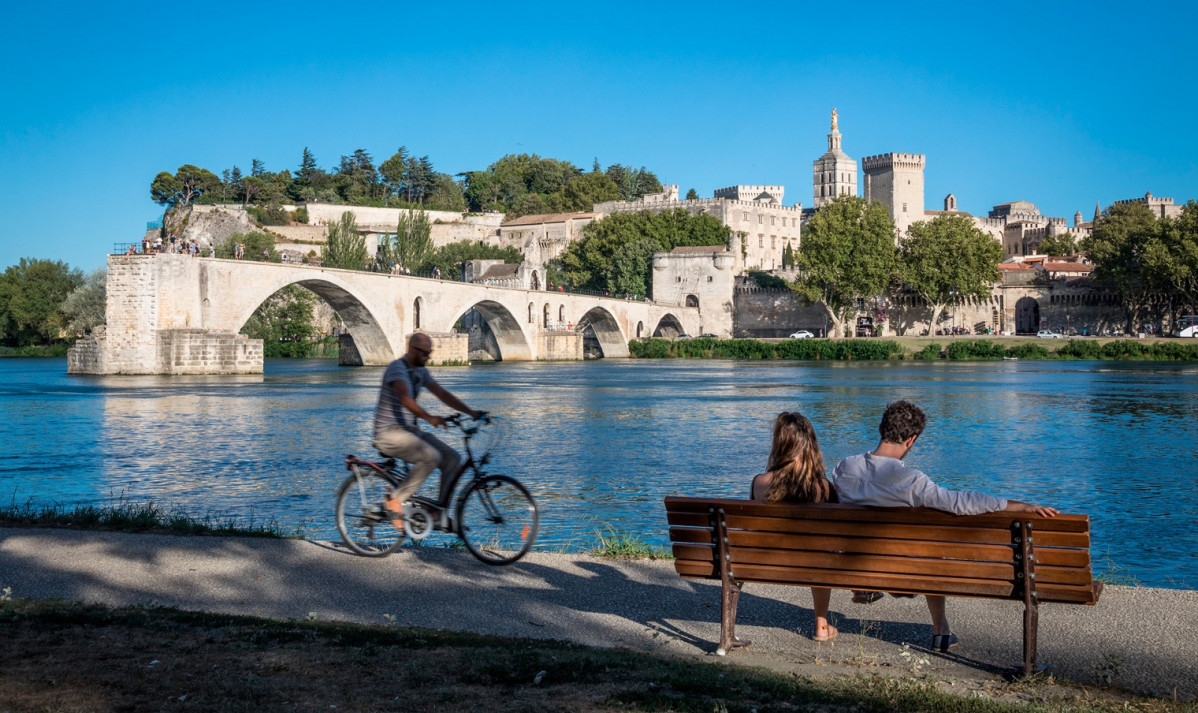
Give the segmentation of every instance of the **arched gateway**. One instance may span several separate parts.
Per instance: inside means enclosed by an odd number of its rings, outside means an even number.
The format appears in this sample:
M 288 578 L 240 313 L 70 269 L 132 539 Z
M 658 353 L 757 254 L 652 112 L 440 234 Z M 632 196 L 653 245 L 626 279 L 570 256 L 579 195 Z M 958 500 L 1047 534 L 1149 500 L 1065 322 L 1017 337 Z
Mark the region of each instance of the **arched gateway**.
M 384 365 L 403 352 L 407 336 L 417 330 L 429 333 L 437 347 L 436 359 L 468 361 L 468 330 L 460 328 L 463 316 L 475 312 L 487 323 L 503 360 L 583 359 L 583 341 L 594 340 L 596 356 L 628 357 L 627 337 L 640 325 L 667 325 L 675 331 L 698 331 L 699 315 L 696 308 L 559 292 L 554 297 L 553 316 L 573 330 L 546 329 L 531 311 L 544 304 L 544 292 L 425 278 L 287 264 L 154 254 L 108 257 L 107 325 L 81 341 L 68 353 L 69 374 L 250 374 L 262 372 L 262 343 L 238 333 L 256 309 L 276 291 L 297 283 L 316 294 L 337 311 L 363 365 Z

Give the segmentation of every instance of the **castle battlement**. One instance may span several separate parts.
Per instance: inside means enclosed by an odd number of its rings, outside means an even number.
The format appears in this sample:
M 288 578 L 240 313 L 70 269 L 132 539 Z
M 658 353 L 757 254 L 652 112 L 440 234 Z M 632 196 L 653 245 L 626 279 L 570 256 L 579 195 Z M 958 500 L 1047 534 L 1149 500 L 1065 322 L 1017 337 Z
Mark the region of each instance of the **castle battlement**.
M 764 193 L 774 197 L 779 204 L 783 200 L 785 190 L 783 186 L 773 185 L 746 185 L 742 184 L 714 190 L 714 197 L 738 200 L 753 200 L 758 196 Z
M 708 207 L 729 206 L 737 206 L 750 207 L 756 209 L 767 208 L 772 211 L 797 212 L 802 213 L 802 204 L 798 203 L 793 206 L 785 206 L 778 203 L 769 203 L 761 201 L 744 200 L 716 197 L 717 198 L 645 202 L 639 201 L 610 201 L 593 205 L 596 213 L 635 212 L 640 210 L 680 208 L 688 209 Z
M 861 161 L 862 168 L 867 171 L 877 169 L 896 168 L 923 169 L 926 164 L 926 156 L 921 154 L 893 152 L 877 155 L 864 157 Z

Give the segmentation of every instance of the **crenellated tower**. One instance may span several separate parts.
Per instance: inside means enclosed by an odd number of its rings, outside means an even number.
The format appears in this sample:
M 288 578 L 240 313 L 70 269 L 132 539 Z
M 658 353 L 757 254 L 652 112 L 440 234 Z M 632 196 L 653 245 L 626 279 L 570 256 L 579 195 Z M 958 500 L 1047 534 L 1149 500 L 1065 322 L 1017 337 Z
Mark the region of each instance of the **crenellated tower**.
M 838 114 L 834 107 L 831 116 L 831 129 L 828 135 L 828 151 L 813 162 L 813 207 L 818 209 L 840 195 L 858 195 L 857 186 L 858 166 L 857 162 L 844 153 L 841 146 L 842 138 L 838 128 Z
M 926 160 L 924 155 L 907 153 L 889 153 L 862 158 L 865 186 L 864 196 L 867 201 L 876 200 L 886 205 L 900 235 L 904 234 L 912 223 L 925 220 L 924 205 L 924 169 Z

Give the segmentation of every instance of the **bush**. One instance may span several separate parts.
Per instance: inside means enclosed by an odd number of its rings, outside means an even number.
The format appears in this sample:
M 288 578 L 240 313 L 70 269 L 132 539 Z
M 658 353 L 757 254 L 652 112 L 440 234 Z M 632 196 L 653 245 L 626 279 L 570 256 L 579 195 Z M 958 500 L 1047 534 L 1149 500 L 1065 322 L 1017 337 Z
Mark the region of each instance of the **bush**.
M 1033 360 L 1043 360 L 1051 358 L 1047 349 L 1042 345 L 1034 343 L 1026 343 L 1007 349 L 1007 355 L 1013 357 L 1020 359 Z
M 1069 340 L 1065 345 L 1057 349 L 1054 353 L 1057 358 L 1087 360 L 1097 360 L 1102 358 L 1102 347 L 1096 340 Z
M 933 343 L 926 346 L 921 350 L 914 354 L 913 358 L 920 360 L 940 360 L 942 348 L 940 344 L 936 343 Z
M 820 339 L 788 340 L 777 343 L 770 343 L 752 339 L 736 339 L 722 340 L 706 338 L 683 340 L 670 340 L 654 338 L 630 342 L 630 352 L 633 357 L 644 358 L 714 358 L 748 360 L 885 360 L 900 349 L 898 344 L 892 341 L 864 340 L 833 341 Z
M 763 288 L 779 288 L 786 289 L 788 285 L 786 281 L 778 277 L 762 271 L 749 271 L 749 275 L 754 281 L 757 286 Z
M 246 207 L 247 212 L 261 225 L 266 226 L 278 226 L 287 225 L 290 220 L 290 216 L 280 205 L 260 206 L 250 205 Z
M 298 223 L 307 224 L 309 221 L 309 214 L 305 206 L 300 206 L 292 215 L 292 220 Z
M 1006 355 L 1006 349 L 998 343 L 986 340 L 964 340 L 951 342 L 947 350 L 947 358 L 955 360 L 989 360 L 1000 359 Z

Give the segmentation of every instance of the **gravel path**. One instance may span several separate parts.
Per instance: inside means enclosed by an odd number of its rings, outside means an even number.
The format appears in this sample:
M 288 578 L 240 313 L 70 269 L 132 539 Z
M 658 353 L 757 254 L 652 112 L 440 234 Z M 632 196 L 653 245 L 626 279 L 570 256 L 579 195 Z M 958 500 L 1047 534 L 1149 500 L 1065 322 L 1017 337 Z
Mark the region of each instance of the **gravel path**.
M 498 568 L 481 564 L 462 550 L 406 549 L 382 560 L 357 557 L 333 543 L 243 538 L 185 537 L 46 529 L 0 528 L 0 589 L 11 587 L 13 597 L 57 598 L 110 605 L 155 604 L 193 610 L 283 618 L 317 618 L 383 624 L 391 614 L 399 624 L 511 636 L 572 640 L 585 645 L 626 648 L 695 657 L 708 655 L 719 636 L 719 590 L 715 583 L 686 581 L 676 575 L 671 562 L 605 560 L 582 555 L 533 553 L 514 566 Z M 728 656 L 731 660 L 813 675 L 865 668 L 885 673 L 921 675 L 974 686 L 997 680 L 1022 659 L 1022 605 L 969 598 L 950 601 L 949 615 L 962 646 L 947 656 L 928 652 L 931 630 L 923 600 L 886 598 L 867 607 L 850 603 L 848 592 L 834 591 L 831 611 L 841 634 L 830 645 L 811 642 L 811 600 L 807 588 L 747 584 L 741 600 L 737 634 L 755 643 Z M 1040 609 L 1040 660 L 1051 674 L 1081 683 L 1108 683 L 1140 693 L 1187 700 L 1198 698 L 1198 591 L 1108 586 L 1096 607 L 1044 604 Z

